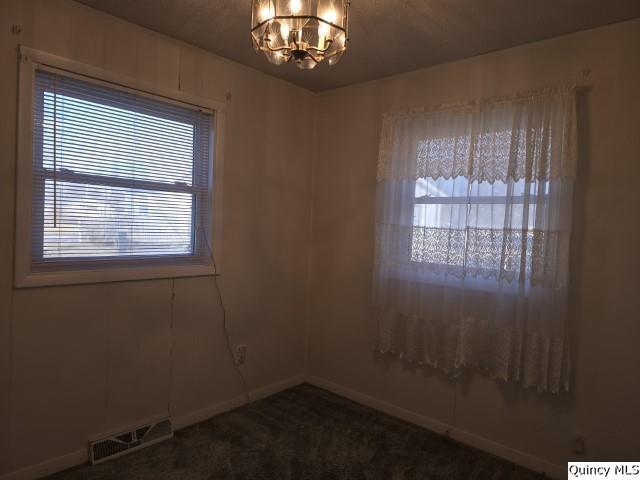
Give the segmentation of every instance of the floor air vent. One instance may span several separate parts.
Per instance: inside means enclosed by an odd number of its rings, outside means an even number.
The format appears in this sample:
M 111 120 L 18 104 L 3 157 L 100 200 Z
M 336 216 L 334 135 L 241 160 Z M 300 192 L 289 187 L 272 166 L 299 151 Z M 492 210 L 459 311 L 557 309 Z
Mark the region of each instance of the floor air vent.
M 173 433 L 172 426 L 170 420 L 165 419 L 160 421 L 143 425 L 136 428 L 113 435 L 90 443 L 90 452 L 92 464 L 96 464 L 151 445 L 172 437 Z

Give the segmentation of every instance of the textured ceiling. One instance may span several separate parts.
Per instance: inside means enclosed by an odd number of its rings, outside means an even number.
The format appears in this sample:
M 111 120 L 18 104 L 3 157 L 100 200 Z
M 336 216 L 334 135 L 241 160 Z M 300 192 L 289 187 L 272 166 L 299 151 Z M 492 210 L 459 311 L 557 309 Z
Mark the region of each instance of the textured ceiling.
M 337 66 L 319 65 L 314 71 L 299 71 L 292 63 L 277 67 L 269 64 L 264 56 L 253 53 L 249 35 L 251 0 L 77 0 L 82 3 L 260 70 L 316 92 L 489 52 L 611 23 L 640 17 L 640 0 L 353 0 L 350 12 L 350 49 Z

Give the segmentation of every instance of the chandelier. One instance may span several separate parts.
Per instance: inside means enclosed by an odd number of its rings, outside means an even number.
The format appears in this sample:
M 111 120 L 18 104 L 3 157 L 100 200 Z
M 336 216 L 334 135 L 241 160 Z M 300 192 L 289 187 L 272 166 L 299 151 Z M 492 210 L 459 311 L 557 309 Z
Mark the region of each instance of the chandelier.
M 341 0 L 253 0 L 251 34 L 255 52 L 263 52 L 271 63 L 278 65 L 294 60 L 300 69 L 314 69 L 316 65 L 325 60 L 331 65 L 338 63 L 346 50 L 348 39 L 348 11 L 349 1 Z

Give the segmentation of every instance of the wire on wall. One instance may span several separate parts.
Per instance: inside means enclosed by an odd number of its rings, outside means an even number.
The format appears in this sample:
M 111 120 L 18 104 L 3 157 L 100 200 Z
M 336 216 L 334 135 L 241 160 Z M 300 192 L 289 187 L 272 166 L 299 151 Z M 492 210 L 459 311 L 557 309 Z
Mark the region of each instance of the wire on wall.
M 238 375 L 241 380 L 243 388 L 243 392 L 247 403 L 251 403 L 251 398 L 249 394 L 245 377 L 241 370 L 237 364 L 235 356 L 234 356 L 227 324 L 227 314 L 225 305 L 224 305 L 222 293 L 218 281 L 219 276 L 214 257 L 211 255 L 212 260 L 215 272 L 213 276 L 213 284 L 215 288 L 223 316 L 223 328 L 227 349 L 233 366 Z
M 218 281 L 219 274 L 217 264 L 210 244 L 207 237 L 206 232 L 202 228 L 202 237 L 207 248 L 208 253 L 214 268 L 214 273 L 212 277 L 213 286 L 216 293 L 223 316 L 222 323 L 227 350 L 234 369 L 241 381 L 245 398 L 247 403 L 251 403 L 251 398 L 249 393 L 245 376 L 238 365 L 233 350 L 228 328 L 227 315 L 227 311 L 224 302 L 221 288 Z
M 251 397 L 248 390 L 246 379 L 242 371 L 238 365 L 234 354 L 229 332 L 228 328 L 227 311 L 224 303 L 222 291 L 219 282 L 219 272 L 214 254 L 206 232 L 203 225 L 199 225 L 202 238 L 206 247 L 214 269 L 212 281 L 219 303 L 223 315 L 222 322 L 223 329 L 227 350 L 234 369 L 241 381 L 244 395 L 247 403 L 251 403 Z M 226 92 L 225 96 L 228 106 L 232 99 L 232 92 Z

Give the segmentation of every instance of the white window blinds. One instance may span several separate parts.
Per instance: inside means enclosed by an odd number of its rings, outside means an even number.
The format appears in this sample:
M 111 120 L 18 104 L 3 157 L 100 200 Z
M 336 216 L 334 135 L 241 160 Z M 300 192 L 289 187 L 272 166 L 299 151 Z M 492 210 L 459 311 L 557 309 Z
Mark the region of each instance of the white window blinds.
M 67 76 L 52 71 L 38 70 L 35 77 L 33 116 L 32 266 L 34 270 L 102 264 L 135 263 L 209 263 L 209 246 L 206 239 L 211 223 L 211 184 L 212 113 L 189 105 Z

